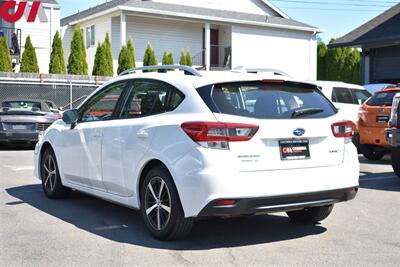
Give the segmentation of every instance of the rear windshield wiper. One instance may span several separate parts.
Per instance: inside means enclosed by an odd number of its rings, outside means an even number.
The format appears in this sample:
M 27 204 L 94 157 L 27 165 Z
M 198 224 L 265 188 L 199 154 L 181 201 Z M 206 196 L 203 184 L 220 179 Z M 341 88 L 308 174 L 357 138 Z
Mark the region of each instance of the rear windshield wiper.
M 304 116 L 316 114 L 324 112 L 324 109 L 320 108 L 309 108 L 307 109 L 301 109 L 297 110 L 292 113 L 291 118 L 295 118 Z

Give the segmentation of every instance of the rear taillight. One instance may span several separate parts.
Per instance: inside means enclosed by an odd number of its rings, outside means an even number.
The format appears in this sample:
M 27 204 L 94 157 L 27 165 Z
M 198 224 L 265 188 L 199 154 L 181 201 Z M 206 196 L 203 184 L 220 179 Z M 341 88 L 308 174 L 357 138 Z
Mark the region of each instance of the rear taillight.
M 348 138 L 353 136 L 354 135 L 355 127 L 354 123 L 351 121 L 341 121 L 343 122 L 339 122 L 332 124 L 332 131 L 335 137 L 340 138 Z
M 214 122 L 187 122 L 182 124 L 182 128 L 185 132 L 192 140 L 196 142 L 202 146 L 207 148 L 222 149 L 229 149 L 229 142 L 238 142 L 249 141 L 257 132 L 260 126 L 249 124 L 232 123 Z

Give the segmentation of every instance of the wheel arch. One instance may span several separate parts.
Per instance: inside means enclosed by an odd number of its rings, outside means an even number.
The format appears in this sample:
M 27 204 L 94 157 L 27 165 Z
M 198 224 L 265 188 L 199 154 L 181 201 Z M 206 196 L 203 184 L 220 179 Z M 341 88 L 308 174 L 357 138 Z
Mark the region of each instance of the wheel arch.
M 38 163 L 39 170 L 39 174 L 40 172 L 41 164 L 43 155 L 46 150 L 50 148 L 51 149 L 54 151 L 54 150 L 51 144 L 49 143 L 51 142 L 45 141 L 41 146 L 39 153 L 39 158 L 38 156 L 39 164 Z
M 171 172 L 166 165 L 161 160 L 157 159 L 149 159 L 143 166 L 140 172 L 139 178 L 137 184 L 137 202 L 140 209 L 141 205 L 141 187 L 148 172 L 152 169 L 158 166 L 166 170 L 171 176 L 174 183 L 176 190 L 177 188 L 177 187 L 172 174 Z M 177 189 L 179 199 L 181 202 L 181 199 L 179 195 L 179 191 Z

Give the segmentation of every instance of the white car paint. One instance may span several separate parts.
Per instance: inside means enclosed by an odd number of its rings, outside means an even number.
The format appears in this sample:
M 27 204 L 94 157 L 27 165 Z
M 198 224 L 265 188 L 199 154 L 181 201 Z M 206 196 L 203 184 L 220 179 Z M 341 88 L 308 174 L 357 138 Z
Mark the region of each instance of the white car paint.
M 312 83 L 320 87 L 325 96 L 334 103 L 335 106 L 339 109 L 339 113 L 343 115 L 343 119 L 350 120 L 357 124 L 358 118 L 358 112 L 360 108 L 363 103 L 354 104 L 340 103 L 335 103 L 332 98 L 333 88 L 346 88 L 358 90 L 367 91 L 363 86 L 341 82 L 331 81 L 309 81 Z
M 159 73 L 135 74 L 118 77 L 99 88 L 89 98 L 108 85 L 117 81 L 141 78 L 159 79 L 172 85 L 178 89 L 185 95 L 185 99 L 174 111 L 148 117 L 132 119 L 78 123 L 73 130 L 60 119 L 52 125 L 41 138 L 35 149 L 35 174 L 40 180 L 40 156 L 44 144 L 50 144 L 54 149 L 63 185 L 114 202 L 136 209 L 140 209 L 139 191 L 139 179 L 142 171 L 148 162 L 155 159 L 160 161 L 167 167 L 173 178 L 179 194 L 185 217 L 197 217 L 203 208 L 213 200 L 224 198 L 249 198 L 282 196 L 358 187 L 359 165 L 356 147 L 346 138 L 335 138 L 331 128 L 332 124 L 342 120 L 339 114 L 323 119 L 303 119 L 289 120 L 257 119 L 212 113 L 195 89 L 207 85 L 224 82 L 257 81 L 264 79 L 278 79 L 273 75 L 220 73 L 202 77 Z M 230 150 L 222 150 L 206 148 L 191 140 L 181 127 L 182 123 L 190 121 L 229 122 L 257 124 L 261 128 L 250 141 L 230 143 Z M 280 157 L 278 141 L 282 139 L 293 139 L 293 130 L 299 127 L 304 128 L 307 134 L 303 137 L 310 140 L 311 159 L 295 161 L 282 161 Z M 279 79 L 291 80 L 279 75 Z

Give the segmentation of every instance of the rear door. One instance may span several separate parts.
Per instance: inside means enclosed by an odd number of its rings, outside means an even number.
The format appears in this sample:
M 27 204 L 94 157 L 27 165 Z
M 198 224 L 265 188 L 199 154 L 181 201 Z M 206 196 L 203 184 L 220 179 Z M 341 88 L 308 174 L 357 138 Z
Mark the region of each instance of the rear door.
M 121 113 L 117 120 L 110 122 L 107 126 L 103 128 L 102 159 L 102 164 L 103 182 L 108 192 L 121 196 L 126 197 L 134 195 L 136 187 L 134 182 L 137 177 L 134 177 L 137 166 L 147 152 L 154 137 L 154 122 L 161 119 L 162 114 L 169 110 L 169 106 L 173 107 L 178 104 L 183 100 L 183 96 L 176 93 L 175 88 L 164 82 L 156 80 L 142 79 L 134 79 L 124 102 Z
M 277 83 L 259 82 L 245 83 L 239 83 L 215 85 L 211 96 L 217 108 L 214 113 L 218 121 L 257 124 L 260 128 L 256 135 L 248 142 L 233 142 L 229 144 L 232 155 L 236 160 L 241 171 L 292 169 L 339 165 L 343 162 L 344 148 L 345 142 L 343 138 L 335 138 L 332 132 L 331 126 L 337 119 L 336 110 L 317 88 L 313 86 L 288 82 Z

